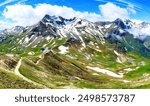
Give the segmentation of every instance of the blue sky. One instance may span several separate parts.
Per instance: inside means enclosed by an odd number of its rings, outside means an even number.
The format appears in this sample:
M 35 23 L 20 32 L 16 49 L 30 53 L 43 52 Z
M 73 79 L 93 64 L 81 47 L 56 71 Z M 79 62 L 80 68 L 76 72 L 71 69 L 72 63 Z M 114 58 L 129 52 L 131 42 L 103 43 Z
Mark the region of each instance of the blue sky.
M 0 29 L 10 27 L 17 25 L 21 25 L 24 26 L 31 25 L 39 21 L 45 14 L 54 15 L 58 15 L 62 16 L 66 18 L 71 18 L 75 17 L 84 18 L 90 21 L 104 21 L 106 20 L 111 21 L 117 18 L 128 19 L 134 19 L 139 20 L 146 21 L 150 22 L 150 0 L 100 0 L 1 0 L 0 3 Z

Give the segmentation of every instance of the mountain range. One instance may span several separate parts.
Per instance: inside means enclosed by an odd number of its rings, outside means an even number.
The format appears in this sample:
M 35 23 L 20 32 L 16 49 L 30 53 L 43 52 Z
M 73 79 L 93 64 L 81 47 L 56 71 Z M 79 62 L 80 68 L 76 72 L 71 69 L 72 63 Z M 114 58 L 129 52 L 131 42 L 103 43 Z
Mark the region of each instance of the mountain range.
M 0 83 L 0 88 L 68 88 L 150 88 L 150 81 L 149 83 L 150 75 L 150 23 L 142 22 L 136 22 L 128 19 L 128 20 L 117 19 L 113 21 L 99 22 L 91 22 L 87 20 L 75 17 L 71 19 L 66 19 L 60 16 L 55 16 L 45 15 L 39 22 L 31 26 L 24 27 L 20 26 L 17 26 L 10 29 L 1 30 L 0 33 L 0 76 L 1 76 Z

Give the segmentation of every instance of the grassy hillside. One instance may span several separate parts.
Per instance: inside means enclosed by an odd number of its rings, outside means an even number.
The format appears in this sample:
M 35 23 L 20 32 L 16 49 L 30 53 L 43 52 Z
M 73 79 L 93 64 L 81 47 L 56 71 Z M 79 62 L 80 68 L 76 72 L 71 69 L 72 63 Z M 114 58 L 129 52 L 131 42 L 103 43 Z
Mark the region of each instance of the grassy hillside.
M 25 81 L 12 73 L 4 71 L 0 69 L 0 89 L 3 89 L 1 88 L 6 89 L 4 88 L 11 89 L 31 89 L 40 88 L 36 86 L 35 86 L 32 84 Z
M 97 88 L 95 89 L 102 88 L 108 88 L 106 89 L 114 88 L 116 89 L 150 88 L 150 67 L 149 69 L 150 63 L 150 59 L 145 56 L 141 56 L 142 50 L 140 53 L 138 48 L 142 48 L 138 41 L 132 41 L 131 36 L 120 40 L 121 46 L 118 44 L 113 44 L 106 41 L 104 45 L 93 38 L 86 39 L 85 44 L 86 42 L 86 47 L 83 47 L 82 43 L 76 42 L 71 42 L 73 43 L 68 42 L 70 38 L 61 39 L 63 38 L 58 38 L 47 41 L 45 40 L 34 47 L 30 46 L 29 47 L 20 45 L 16 39 L 20 36 L 18 36 L 15 38 L 7 39 L 5 42 L 1 43 L 0 48 L 2 48 L 0 52 L 2 52 L 0 62 L 0 67 L 4 68 L 12 72 L 3 71 L 5 70 L 0 70 L 0 88 L 41 88 L 27 82 L 18 76 L 14 74 L 13 70 L 14 70 L 18 62 L 21 57 L 23 58 L 21 64 L 19 68 L 19 72 L 25 77 L 33 81 L 49 88 Z M 107 70 L 114 73 L 114 74 L 119 75 L 119 73 L 123 73 L 123 77 L 119 78 L 114 77 L 105 73 L 98 72 L 87 68 L 87 66 L 97 67 L 98 68 Z M 68 48 L 64 54 L 60 52 L 59 46 L 63 46 Z M 6 56 L 7 52 L 13 54 L 13 56 Z M 128 51 L 123 51 L 124 46 L 127 47 Z M 9 40 L 14 40 L 14 42 L 9 42 Z M 132 71 L 127 71 L 128 68 Z M 126 45 L 130 44 L 130 46 L 126 46 Z M 31 52 L 34 54 L 29 54 Z

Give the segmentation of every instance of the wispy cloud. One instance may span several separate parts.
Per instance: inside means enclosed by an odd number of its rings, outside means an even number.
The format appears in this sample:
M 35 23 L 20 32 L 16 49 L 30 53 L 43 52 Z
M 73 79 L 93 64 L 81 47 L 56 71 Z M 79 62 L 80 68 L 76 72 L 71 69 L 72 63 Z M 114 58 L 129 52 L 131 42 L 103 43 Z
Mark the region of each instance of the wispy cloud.
M 137 1 L 132 2 L 129 0 L 112 0 L 114 1 L 110 0 L 94 0 L 97 1 L 101 2 L 106 3 L 110 2 L 117 5 L 123 6 L 134 9 L 139 10 L 141 10 L 142 9 L 140 4 L 136 2 Z
M 5 0 L 5 1 L 0 3 L 0 6 L 3 6 L 13 2 L 17 1 L 19 0 Z
M 115 0 L 118 2 L 122 4 L 128 5 L 130 8 L 142 9 L 142 7 L 140 6 L 141 5 L 135 2 L 131 2 L 128 0 Z
M 28 1 L 29 0 L 22 0 L 18 1 L 18 4 L 24 3 Z

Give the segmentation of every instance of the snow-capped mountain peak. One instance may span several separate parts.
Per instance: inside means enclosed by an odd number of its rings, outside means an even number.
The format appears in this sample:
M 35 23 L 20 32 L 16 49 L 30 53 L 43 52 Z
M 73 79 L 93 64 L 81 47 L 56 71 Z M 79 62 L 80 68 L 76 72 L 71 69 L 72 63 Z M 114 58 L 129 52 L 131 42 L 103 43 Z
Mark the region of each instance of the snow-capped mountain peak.
M 65 25 L 69 24 L 73 22 L 74 19 L 75 21 L 75 18 L 70 19 L 66 19 L 60 16 L 55 16 L 45 15 L 43 19 L 41 20 L 43 23 L 55 25 L 61 27 L 59 26 L 63 27 Z
M 2 30 L 1 29 L 0 34 L 5 35 L 11 35 L 9 34 L 13 35 L 22 33 L 25 29 L 24 27 L 20 26 L 15 26 L 15 27 L 8 29 Z

